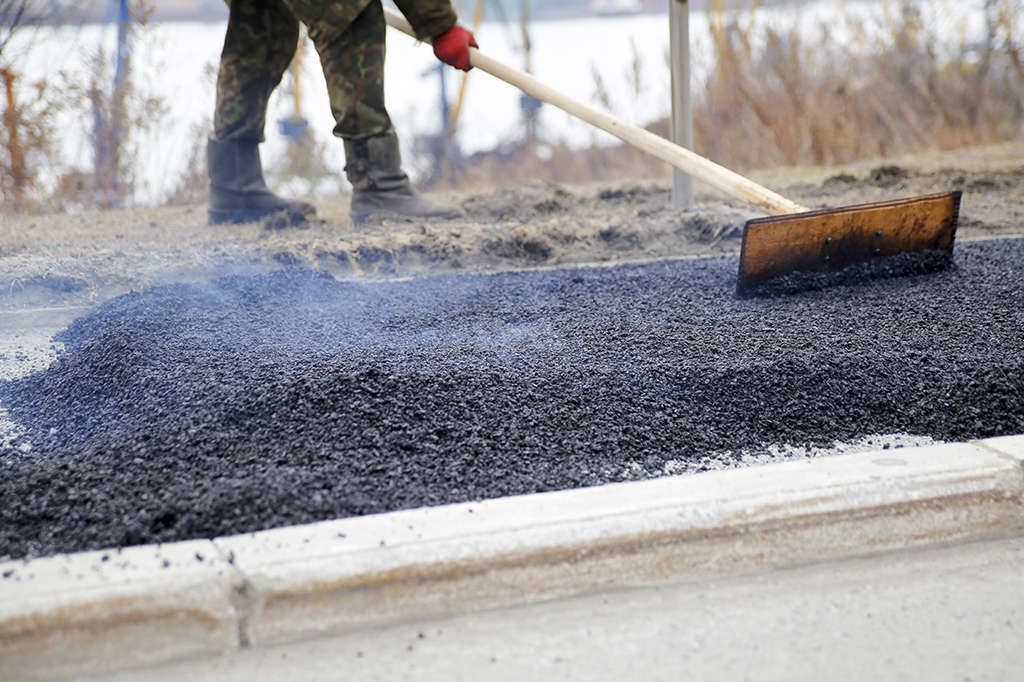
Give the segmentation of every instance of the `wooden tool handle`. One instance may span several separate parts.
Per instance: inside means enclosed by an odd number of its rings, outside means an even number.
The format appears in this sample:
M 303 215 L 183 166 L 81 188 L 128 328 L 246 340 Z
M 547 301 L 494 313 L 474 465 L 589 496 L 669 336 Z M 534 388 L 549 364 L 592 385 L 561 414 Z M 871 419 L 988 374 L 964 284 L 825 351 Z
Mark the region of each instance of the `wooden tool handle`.
M 740 175 L 646 130 L 628 123 L 617 117 L 558 91 L 529 74 L 499 61 L 474 48 L 470 48 L 470 61 L 472 65 L 520 89 L 531 96 L 548 103 L 596 127 L 698 179 L 770 215 L 801 213 L 808 209 L 759 185 Z M 401 14 L 385 7 L 387 24 L 415 38 L 412 27 Z

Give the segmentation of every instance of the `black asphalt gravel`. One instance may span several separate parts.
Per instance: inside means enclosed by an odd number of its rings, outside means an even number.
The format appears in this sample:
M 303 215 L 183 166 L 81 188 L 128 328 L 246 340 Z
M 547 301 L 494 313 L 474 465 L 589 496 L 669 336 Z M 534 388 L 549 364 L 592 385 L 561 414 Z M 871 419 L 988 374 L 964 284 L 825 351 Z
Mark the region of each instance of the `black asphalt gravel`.
M 735 295 L 737 260 L 728 258 L 571 270 L 435 277 L 401 282 L 339 282 L 320 272 L 300 269 L 155 288 L 111 300 L 58 335 L 66 350 L 47 370 L 0 385 L 0 400 L 26 433 L 0 452 L 0 559 L 223 535 L 368 513 L 592 485 L 663 472 L 668 460 L 699 463 L 709 456 L 773 444 L 812 445 L 896 432 L 959 440 L 1024 432 L 1024 238 L 958 245 L 953 265 L 936 272 L 889 277 L 891 266 L 855 273 L 825 289 L 779 289 L 771 296 L 740 298 Z

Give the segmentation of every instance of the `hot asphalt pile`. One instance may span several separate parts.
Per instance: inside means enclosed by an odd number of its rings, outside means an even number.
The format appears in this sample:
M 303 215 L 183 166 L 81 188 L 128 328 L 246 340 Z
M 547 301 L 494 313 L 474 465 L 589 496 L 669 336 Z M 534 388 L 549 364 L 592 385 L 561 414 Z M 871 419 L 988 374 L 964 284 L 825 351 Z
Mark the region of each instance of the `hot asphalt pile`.
M 161 287 L 111 300 L 58 335 L 66 350 L 47 370 L 0 385 L 0 400 L 25 433 L 0 452 L 0 557 L 17 557 L 239 533 L 297 523 L 461 501 L 592 485 L 661 474 L 671 460 L 697 471 L 742 449 L 776 444 L 827 445 L 836 440 L 899 432 L 956 440 L 1024 432 L 1024 239 L 958 245 L 954 266 L 937 272 L 859 282 L 771 297 L 738 298 L 735 257 L 590 269 L 435 277 L 403 282 L 339 282 L 320 272 L 300 269 Z

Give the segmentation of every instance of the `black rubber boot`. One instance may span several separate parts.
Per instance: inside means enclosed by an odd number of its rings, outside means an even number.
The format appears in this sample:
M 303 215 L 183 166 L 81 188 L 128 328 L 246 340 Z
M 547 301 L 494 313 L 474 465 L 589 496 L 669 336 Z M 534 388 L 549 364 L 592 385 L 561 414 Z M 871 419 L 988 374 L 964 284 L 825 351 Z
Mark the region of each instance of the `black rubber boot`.
M 315 214 L 315 206 L 309 202 L 285 199 L 272 193 L 265 184 L 257 142 L 245 140 L 220 141 L 210 138 L 208 145 L 209 174 L 211 182 L 208 212 L 209 224 L 257 222 L 279 213 L 287 225 L 299 225 Z
M 413 188 L 408 176 L 401 170 L 401 159 L 397 135 L 393 132 L 379 137 L 359 140 L 345 140 L 346 163 L 345 169 L 346 175 L 353 187 L 352 203 L 350 217 L 353 224 L 363 224 L 372 213 L 391 213 L 404 216 L 449 219 L 466 218 L 466 212 L 458 206 L 435 202 L 426 198 Z

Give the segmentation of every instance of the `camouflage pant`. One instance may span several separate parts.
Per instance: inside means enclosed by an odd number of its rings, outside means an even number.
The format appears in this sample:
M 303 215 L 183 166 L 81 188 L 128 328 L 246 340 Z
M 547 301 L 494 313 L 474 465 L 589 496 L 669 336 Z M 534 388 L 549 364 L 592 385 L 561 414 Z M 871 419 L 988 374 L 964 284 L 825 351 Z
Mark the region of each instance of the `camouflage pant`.
M 263 141 L 268 98 L 280 82 L 296 51 L 299 34 L 299 21 L 304 23 L 320 57 L 328 88 L 330 104 L 335 121 L 334 135 L 348 139 L 361 139 L 390 132 L 392 124 L 384 105 L 385 22 L 381 0 L 229 0 L 230 13 L 217 82 L 217 97 L 214 121 L 214 135 L 218 140 L 241 139 Z

